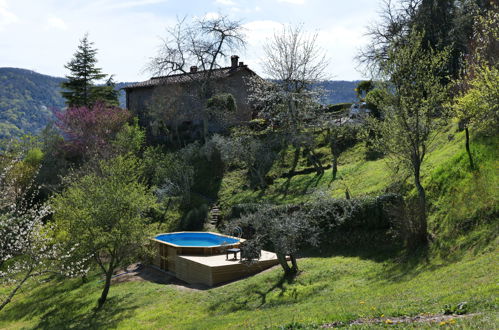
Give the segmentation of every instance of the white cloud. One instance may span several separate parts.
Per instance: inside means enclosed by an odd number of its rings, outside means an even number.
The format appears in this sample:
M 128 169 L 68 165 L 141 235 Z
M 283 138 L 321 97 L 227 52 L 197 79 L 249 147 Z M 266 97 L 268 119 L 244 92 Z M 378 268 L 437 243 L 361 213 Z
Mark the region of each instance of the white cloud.
M 331 74 L 340 79 L 357 79 L 361 76 L 354 71 L 353 55 L 366 41 L 362 36 L 365 25 L 375 17 L 377 4 L 371 0 L 361 0 L 357 2 L 322 0 L 307 1 L 287 0 L 301 5 L 288 5 L 276 0 L 268 1 L 231 0 L 235 5 L 223 5 L 215 0 L 206 1 L 152 0 L 81 0 L 77 1 L 57 0 L 0 0 L 0 65 L 27 68 L 46 74 L 61 76 L 68 73 L 64 66 L 71 58 L 85 32 L 89 32 L 89 37 L 98 50 L 98 65 L 106 73 L 116 73 L 116 81 L 136 81 L 149 78 L 149 73 L 140 73 L 146 63 L 156 54 L 166 27 L 172 27 L 176 22 L 175 16 L 202 17 L 206 12 L 209 19 L 219 16 L 216 12 L 219 6 L 234 19 L 242 19 L 245 24 L 248 41 L 246 50 L 240 52 L 241 59 L 260 75 L 260 62 L 264 57 L 262 46 L 276 32 L 281 31 L 282 25 L 291 22 L 304 22 L 306 30 L 319 31 L 319 42 L 332 59 Z M 366 9 L 360 12 L 355 8 L 360 6 Z M 329 19 L 333 12 L 335 20 Z
M 204 18 L 209 20 L 212 19 L 216 19 L 220 17 L 220 14 L 216 12 L 209 12 L 204 15 Z
M 268 41 L 266 40 L 273 36 L 275 32 L 281 30 L 283 25 L 277 21 L 267 20 L 261 20 L 259 21 L 253 21 L 245 24 L 242 26 L 246 29 L 247 45 L 244 59 L 241 59 L 247 64 L 249 64 L 252 69 L 261 75 L 262 70 L 260 65 L 264 55 L 262 46 Z
M 293 4 L 297 4 L 301 5 L 305 3 L 305 0 L 278 0 L 278 2 L 281 2 Z
M 53 28 L 62 30 L 66 30 L 67 28 L 67 26 L 65 22 L 61 18 L 53 16 L 52 16 L 47 19 L 47 27 L 49 28 Z
M 0 30 L 1 30 L 6 26 L 19 21 L 19 18 L 12 12 L 8 10 L 8 5 L 6 0 L 0 0 Z
M 215 3 L 218 4 L 228 6 L 233 6 L 237 4 L 232 0 L 216 0 Z
M 354 27 L 347 27 L 340 25 L 336 25 L 322 31 L 321 30 L 318 36 L 318 42 L 326 50 L 328 55 L 331 59 L 330 69 L 331 73 L 334 77 L 339 77 L 350 80 L 358 79 L 359 74 L 354 71 L 355 63 L 354 59 L 360 46 L 364 44 L 368 41 L 364 34 L 363 26 L 361 25 Z

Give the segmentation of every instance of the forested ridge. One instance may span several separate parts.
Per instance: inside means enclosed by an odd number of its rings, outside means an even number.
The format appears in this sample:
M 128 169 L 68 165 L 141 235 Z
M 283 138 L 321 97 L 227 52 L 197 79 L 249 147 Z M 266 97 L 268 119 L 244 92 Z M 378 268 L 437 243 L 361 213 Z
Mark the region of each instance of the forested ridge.
M 64 106 L 64 100 L 60 93 L 60 84 L 64 79 L 41 74 L 35 72 L 30 70 L 15 68 L 0 68 L 0 138 L 5 138 L 16 137 L 28 133 L 34 134 L 44 127 L 53 119 L 52 108 L 60 108 Z
M 53 109 L 61 109 L 65 107 L 65 101 L 61 94 L 62 89 L 60 84 L 65 81 L 65 78 L 51 76 L 38 73 L 34 71 L 20 68 L 9 68 L 0 68 L 0 139 L 6 139 L 14 137 L 19 137 L 25 134 L 36 134 L 41 130 L 49 123 L 54 120 Z M 121 107 L 125 106 L 125 94 L 121 91 L 119 99 Z M 116 83 L 116 90 L 130 83 Z
M 54 120 L 52 109 L 61 109 L 65 107 L 65 101 L 61 94 L 62 89 L 60 85 L 66 79 L 42 74 L 30 70 L 18 68 L 0 68 L 0 139 L 19 137 L 25 134 L 36 134 L 50 122 Z M 323 103 L 330 104 L 348 102 L 352 102 L 356 100 L 355 88 L 358 81 L 325 81 L 319 85 L 325 92 Z M 121 91 L 119 97 L 120 106 L 125 108 L 125 92 Z M 125 81 L 115 84 L 118 90 L 130 83 Z

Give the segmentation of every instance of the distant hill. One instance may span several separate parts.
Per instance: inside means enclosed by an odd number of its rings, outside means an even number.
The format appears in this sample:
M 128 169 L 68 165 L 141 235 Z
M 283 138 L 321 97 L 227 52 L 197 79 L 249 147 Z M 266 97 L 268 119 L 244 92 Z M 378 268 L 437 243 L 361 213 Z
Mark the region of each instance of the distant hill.
M 17 68 L 0 68 L 0 139 L 18 137 L 24 134 L 36 134 L 54 119 L 52 109 L 64 109 L 65 101 L 60 94 L 61 89 L 60 84 L 66 79 L 42 74 L 29 70 Z M 356 95 L 354 91 L 358 81 L 327 81 L 319 84 L 325 91 L 323 103 L 330 104 L 356 101 Z M 125 107 L 125 93 L 121 89 L 119 99 L 121 107 Z M 119 89 L 133 82 L 118 82 L 115 88 Z
M 36 134 L 54 119 L 53 112 L 54 109 L 61 109 L 65 107 L 65 100 L 60 93 L 61 89 L 60 84 L 66 79 L 42 74 L 29 70 L 17 68 L 0 68 L 0 139 L 18 137 L 24 134 Z M 121 106 L 125 106 L 125 92 L 121 91 L 119 99 Z M 130 83 L 118 83 L 116 87 L 119 89 Z
M 325 94 L 323 102 L 325 104 L 348 103 L 352 103 L 358 100 L 354 89 L 356 88 L 359 81 L 345 81 L 339 80 L 337 81 L 327 81 L 323 82 L 318 86 L 325 90 Z
M 53 119 L 52 108 L 62 108 L 64 105 L 64 100 L 60 94 L 60 84 L 65 79 L 40 74 L 29 70 L 14 68 L 0 68 L 0 138 L 6 138 L 17 137 L 27 133 L 36 133 L 50 122 Z

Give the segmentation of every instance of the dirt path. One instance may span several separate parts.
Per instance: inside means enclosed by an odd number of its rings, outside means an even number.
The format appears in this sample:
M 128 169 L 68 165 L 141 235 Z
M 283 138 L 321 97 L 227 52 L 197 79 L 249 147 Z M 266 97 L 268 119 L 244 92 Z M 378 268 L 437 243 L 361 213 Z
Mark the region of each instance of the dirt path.
M 329 323 L 322 325 L 322 328 L 330 328 L 354 325 L 382 324 L 392 324 L 415 323 L 437 323 L 440 325 L 451 325 L 455 323 L 457 319 L 467 318 L 479 315 L 479 313 L 472 313 L 474 314 L 456 315 L 432 314 L 421 314 L 416 316 L 388 317 L 364 319 L 360 319 L 349 322 L 337 322 Z

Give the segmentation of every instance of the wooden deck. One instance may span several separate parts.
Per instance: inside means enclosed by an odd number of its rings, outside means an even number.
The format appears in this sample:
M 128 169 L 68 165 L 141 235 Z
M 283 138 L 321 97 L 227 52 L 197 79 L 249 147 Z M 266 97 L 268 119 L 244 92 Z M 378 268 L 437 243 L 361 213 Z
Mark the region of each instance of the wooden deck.
M 226 261 L 226 255 L 201 256 L 185 255 L 176 255 L 175 262 L 175 273 L 176 277 L 186 282 L 193 284 L 203 284 L 211 286 L 221 283 L 230 281 L 254 274 L 278 264 L 277 256 L 274 253 L 262 250 L 261 253 L 261 258 L 250 263 L 241 263 L 239 259 L 235 260 L 230 259 Z

